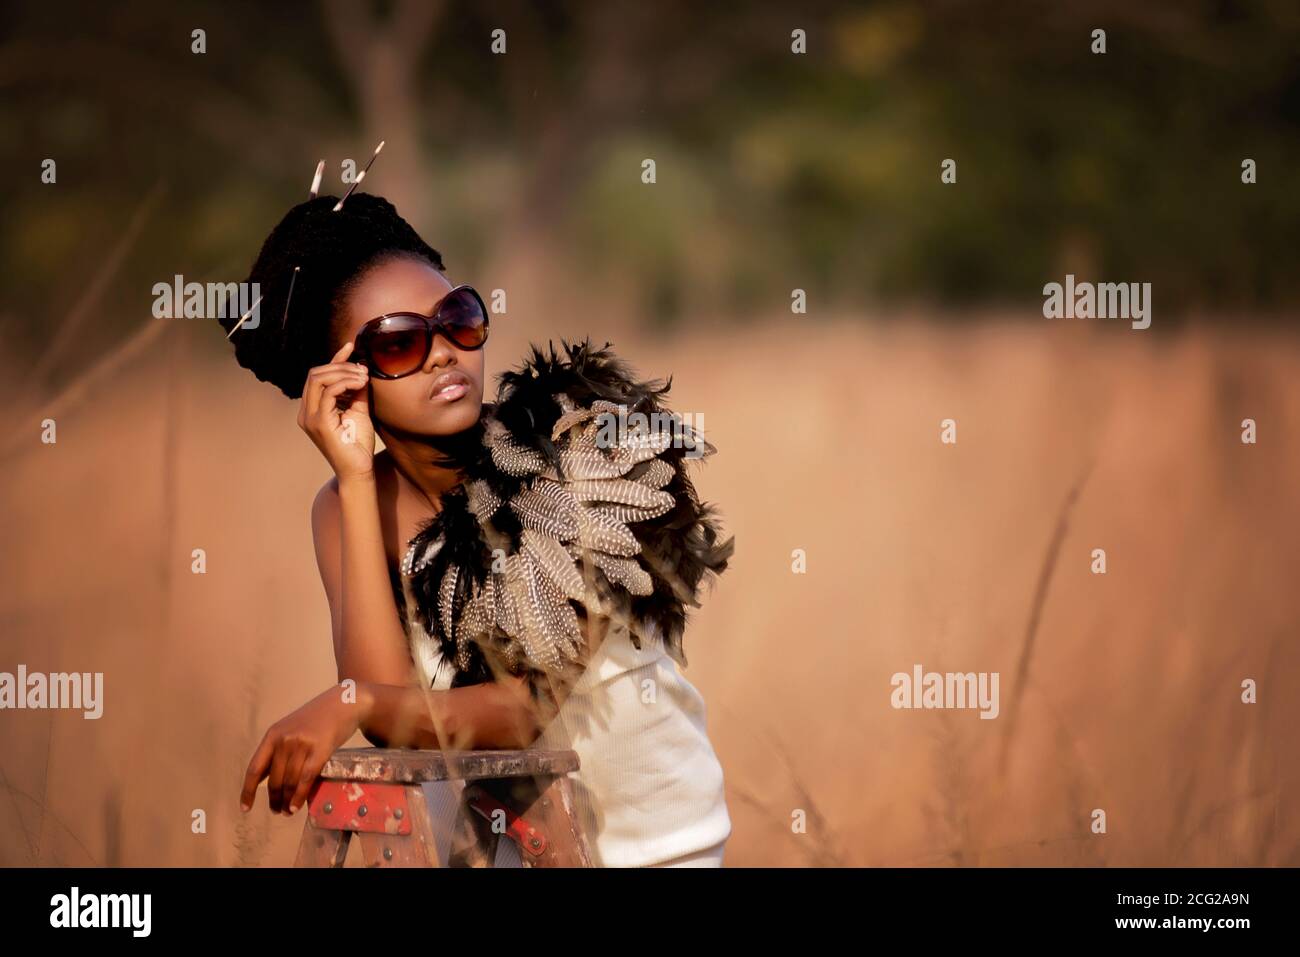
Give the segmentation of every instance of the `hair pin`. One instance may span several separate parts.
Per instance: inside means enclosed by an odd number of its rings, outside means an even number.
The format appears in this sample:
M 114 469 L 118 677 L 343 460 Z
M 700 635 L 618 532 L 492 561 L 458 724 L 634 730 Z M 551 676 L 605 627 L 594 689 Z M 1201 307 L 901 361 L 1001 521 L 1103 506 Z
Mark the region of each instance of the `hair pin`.
M 287 322 L 287 317 L 289 310 L 296 281 L 296 277 L 300 269 L 300 266 L 295 266 L 291 275 L 291 281 L 282 317 L 281 329 L 284 329 Z
M 380 141 L 368 163 L 343 197 L 332 210 L 336 212 L 341 210 L 345 201 L 361 183 L 385 144 L 385 141 Z
M 346 200 L 363 180 L 384 146 L 386 141 L 381 140 L 368 162 L 344 196 L 332 210 L 338 212 Z M 285 327 L 300 266 L 294 266 L 281 322 L 281 329 Z M 325 161 L 319 160 L 309 192 L 309 198 L 317 198 L 324 173 Z M 227 335 L 228 340 L 249 319 L 262 299 L 260 294 L 248 312 L 244 314 Z
M 229 332 L 227 338 L 230 339 L 233 335 L 247 320 L 253 313 L 257 309 L 258 305 L 263 297 L 259 295 L 250 308 Z

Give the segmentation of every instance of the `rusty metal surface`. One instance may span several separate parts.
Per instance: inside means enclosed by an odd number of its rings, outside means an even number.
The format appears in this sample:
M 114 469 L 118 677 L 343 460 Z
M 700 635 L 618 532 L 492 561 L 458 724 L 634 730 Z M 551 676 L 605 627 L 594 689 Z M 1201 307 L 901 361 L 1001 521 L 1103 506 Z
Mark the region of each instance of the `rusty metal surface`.
M 465 799 L 467 806 L 485 821 L 493 824 L 495 815 L 498 811 L 505 823 L 505 834 L 513 838 L 524 853 L 537 858 L 546 851 L 548 844 L 545 834 L 526 818 L 520 815 L 511 807 L 495 798 L 484 790 L 471 786 L 466 789 Z
M 343 864 L 351 835 L 356 834 L 366 867 L 441 867 L 422 782 L 463 779 L 467 781 L 448 861 L 452 867 L 492 867 L 499 836 L 489 824 L 496 810 L 506 816 L 505 833 L 522 849 L 524 867 L 592 867 L 590 850 L 575 813 L 570 772 L 579 769 L 579 756 L 573 751 L 513 750 L 457 751 L 359 748 L 337 750 L 326 764 L 311 793 L 297 863 L 301 867 L 337 867 Z
M 322 780 L 317 782 L 309 799 L 308 809 L 310 822 L 317 828 L 363 833 L 367 832 L 394 835 L 409 835 L 412 829 L 412 819 L 406 787 L 401 785 L 367 782 Z
M 579 769 L 579 759 L 576 752 L 563 750 L 501 750 L 445 751 L 401 749 L 351 748 L 337 750 L 325 764 L 320 776 L 326 780 L 395 783 L 414 783 L 445 780 L 473 780 L 516 777 L 561 775 Z

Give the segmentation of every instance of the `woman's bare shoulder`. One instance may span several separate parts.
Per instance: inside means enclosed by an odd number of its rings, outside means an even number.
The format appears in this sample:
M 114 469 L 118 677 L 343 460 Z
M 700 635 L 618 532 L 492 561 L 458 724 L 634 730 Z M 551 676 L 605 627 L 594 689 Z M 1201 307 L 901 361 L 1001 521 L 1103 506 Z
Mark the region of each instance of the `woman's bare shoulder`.
M 312 513 L 313 525 L 322 522 L 337 521 L 341 509 L 338 476 L 331 476 L 318 490 L 312 505 Z M 397 488 L 397 473 L 390 454 L 385 448 L 374 455 L 374 468 L 377 494 L 381 505 L 395 496 Z
M 338 481 L 336 476 L 332 476 L 319 489 L 314 499 L 311 510 L 313 526 L 317 526 L 322 521 L 338 515 L 340 508 Z

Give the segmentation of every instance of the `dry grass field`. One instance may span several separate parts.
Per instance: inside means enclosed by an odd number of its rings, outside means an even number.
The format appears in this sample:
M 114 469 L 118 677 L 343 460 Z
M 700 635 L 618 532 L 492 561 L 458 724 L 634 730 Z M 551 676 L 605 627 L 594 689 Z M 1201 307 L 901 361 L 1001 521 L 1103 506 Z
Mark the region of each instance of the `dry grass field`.
M 719 454 L 697 471 L 702 496 L 721 505 L 737 557 L 687 631 L 688 677 L 705 693 L 711 734 L 725 769 L 733 824 L 726 865 L 1300 865 L 1300 697 L 1300 342 L 1209 324 L 1166 336 L 1099 323 L 990 322 L 951 325 L 915 315 L 871 322 L 847 316 L 811 337 L 779 320 L 735 331 L 603 335 L 646 376 L 674 375 L 671 406 L 700 415 Z M 327 612 L 312 553 L 307 510 L 328 466 L 295 425 L 293 404 L 222 357 L 205 325 L 131 361 L 58 418 L 58 444 L 39 444 L 40 411 L 17 423 L 31 438 L 5 457 L 0 489 L 5 545 L 0 562 L 0 670 L 105 672 L 104 717 L 94 722 L 70 711 L 9 711 L 0 748 L 0 864 L 256 865 L 291 864 L 302 820 L 238 812 L 240 774 L 265 726 L 334 681 Z M 1001 701 L 996 721 L 962 710 L 894 710 L 889 678 L 918 664 L 927 670 L 999 672 Z M 504 329 L 488 347 L 492 370 L 515 364 L 528 336 Z M 1242 445 L 1240 421 L 1257 420 L 1258 444 Z M 944 418 L 957 420 L 957 444 L 938 441 Z M 1092 549 L 1106 549 L 1107 574 L 1091 573 Z M 206 550 L 207 574 L 190 573 L 194 548 Z M 1258 682 L 1258 703 L 1241 703 L 1244 679 Z M 1106 811 L 1106 834 L 1090 832 L 1092 810 Z M 207 833 L 192 833 L 194 810 L 205 810 Z M 806 555 L 806 573 L 791 572 L 796 548 Z M 807 833 L 791 831 L 796 811 L 806 812 Z

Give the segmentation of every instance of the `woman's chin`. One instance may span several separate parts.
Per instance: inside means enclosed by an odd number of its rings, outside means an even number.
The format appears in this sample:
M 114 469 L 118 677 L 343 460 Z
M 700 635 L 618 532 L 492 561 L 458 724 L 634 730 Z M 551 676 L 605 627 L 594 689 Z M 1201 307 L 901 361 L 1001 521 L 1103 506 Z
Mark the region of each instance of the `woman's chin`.
M 452 403 L 439 403 L 426 418 L 425 422 L 431 435 L 446 435 L 458 433 L 472 427 L 478 420 L 481 414 L 482 402 L 471 396 L 467 396 Z

